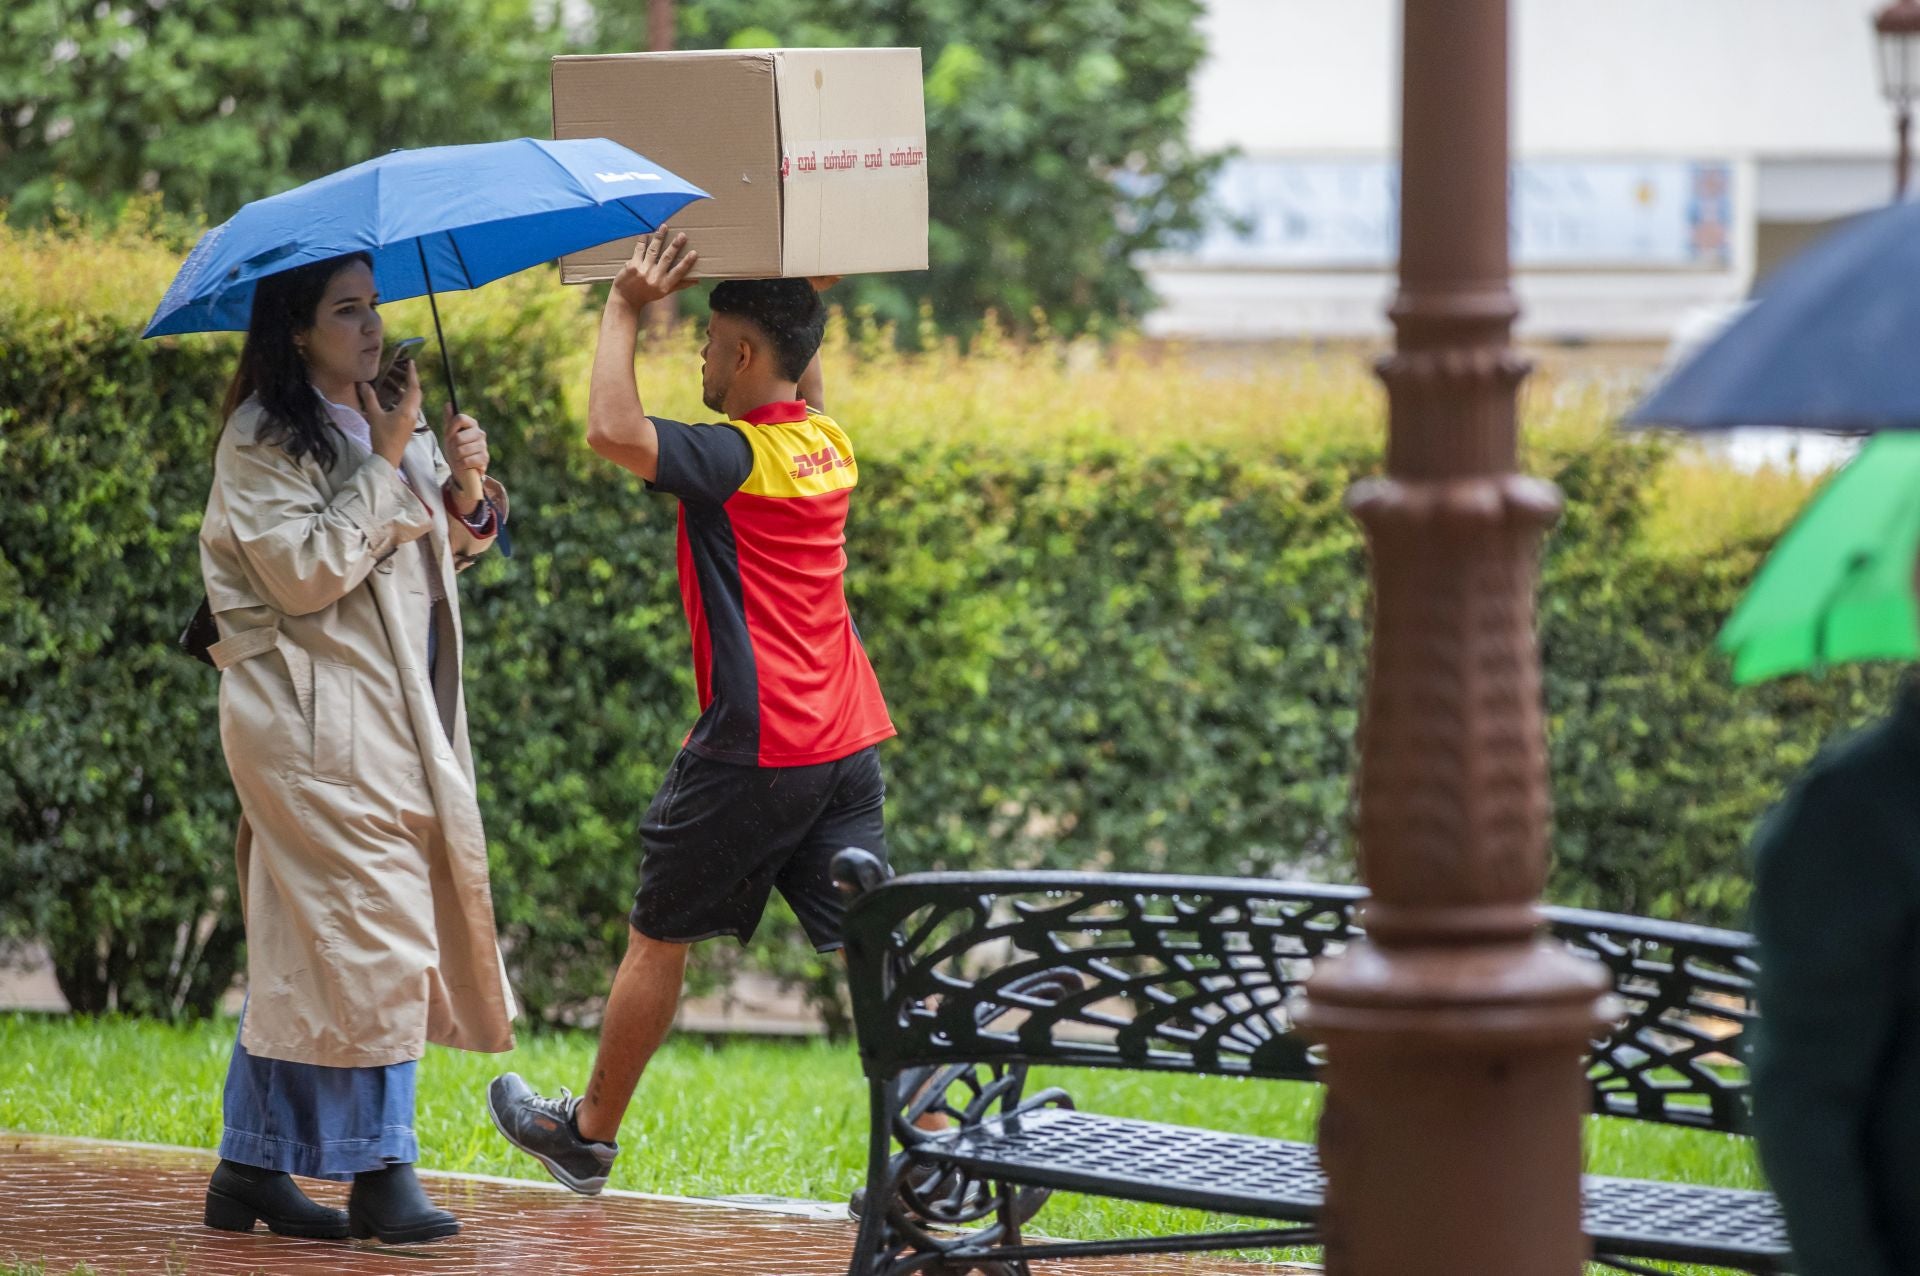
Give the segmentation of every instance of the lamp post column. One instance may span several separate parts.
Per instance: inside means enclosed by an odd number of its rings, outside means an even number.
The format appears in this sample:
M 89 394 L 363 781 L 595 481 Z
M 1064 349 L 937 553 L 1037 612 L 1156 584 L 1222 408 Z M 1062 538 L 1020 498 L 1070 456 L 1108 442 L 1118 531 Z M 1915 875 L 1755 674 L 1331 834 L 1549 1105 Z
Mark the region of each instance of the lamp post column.
M 1873 21 L 1879 57 L 1881 88 L 1895 112 L 1896 146 L 1894 197 L 1896 202 L 1905 199 L 1910 182 L 1912 106 L 1916 94 L 1920 94 L 1920 0 L 1893 0 L 1874 15 Z
M 1579 1276 L 1587 1250 L 1580 1226 L 1581 1127 L 1586 1098 L 1580 1058 L 1606 1005 L 1605 973 L 1543 937 L 1536 904 L 1545 881 L 1549 796 L 1534 604 L 1539 542 L 1560 508 L 1554 487 L 1516 473 L 1517 389 L 1529 367 L 1508 345 L 1516 312 L 1508 260 L 1508 0 L 1404 0 L 1400 288 L 1391 308 L 1397 348 L 1378 365 L 1391 406 L 1386 476 L 1357 485 L 1349 503 L 1368 534 L 1374 591 L 1372 645 L 1361 735 L 1358 840 L 1368 938 L 1319 968 L 1307 987 L 1301 1020 L 1327 1048 L 1328 1093 L 1319 1142 L 1329 1182 L 1324 1224 L 1331 1276 Z
M 1909 186 L 1911 165 L 1911 130 L 1912 116 L 1910 104 L 1902 102 L 1896 111 L 1896 157 L 1894 198 L 1896 202 L 1904 200 Z

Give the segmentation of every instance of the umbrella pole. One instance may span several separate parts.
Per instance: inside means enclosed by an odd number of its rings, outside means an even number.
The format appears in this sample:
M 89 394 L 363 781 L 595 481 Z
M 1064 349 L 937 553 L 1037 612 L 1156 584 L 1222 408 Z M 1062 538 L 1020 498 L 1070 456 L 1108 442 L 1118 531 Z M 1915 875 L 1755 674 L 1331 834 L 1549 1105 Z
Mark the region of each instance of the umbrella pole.
M 416 238 L 416 247 L 419 254 L 434 324 L 436 337 L 443 363 L 443 372 L 447 385 L 452 410 L 455 416 L 460 415 L 456 389 L 450 363 L 450 359 L 445 342 L 437 309 L 437 304 L 423 244 L 420 239 Z
M 423 244 L 416 238 L 416 247 L 419 254 L 439 347 L 453 415 L 458 418 L 460 412 L 449 357 L 437 309 L 437 305 Z M 461 489 L 468 501 L 476 504 L 486 499 L 481 474 L 470 469 L 461 471 Z M 503 553 L 512 554 L 503 536 Z M 504 524 L 499 529 L 504 534 Z

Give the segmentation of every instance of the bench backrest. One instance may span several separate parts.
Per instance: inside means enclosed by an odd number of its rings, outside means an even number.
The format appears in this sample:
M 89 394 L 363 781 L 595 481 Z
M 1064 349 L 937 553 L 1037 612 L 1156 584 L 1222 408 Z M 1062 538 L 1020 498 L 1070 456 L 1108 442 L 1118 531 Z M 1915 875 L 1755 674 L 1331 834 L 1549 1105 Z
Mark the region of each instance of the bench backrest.
M 1544 910 L 1551 931 L 1572 948 L 1608 966 L 1614 993 L 1626 1013 L 1608 1033 L 1595 1041 L 1588 1060 L 1591 1107 L 1596 1113 L 1723 1131 L 1744 1131 L 1751 1111 L 1746 1068 L 1751 1029 L 1756 1017 L 1757 950 L 1751 934 L 1593 911 L 1549 907 Z
M 915 1065 L 969 1061 L 1097 1066 L 1318 1081 L 1321 1056 L 1294 1027 L 1288 1003 L 1321 955 L 1337 951 L 1359 934 L 1360 888 L 1162 875 L 1010 872 L 915 874 L 869 884 L 850 902 L 846 926 L 858 1040 L 867 1072 L 878 1077 Z M 1740 1129 L 1746 1113 L 1745 1034 L 1753 1016 L 1751 937 L 1732 932 L 1580 910 L 1548 909 L 1548 924 L 1563 941 L 1608 965 L 1626 1016 L 1592 1048 L 1590 1078 L 1595 1112 L 1711 1129 Z

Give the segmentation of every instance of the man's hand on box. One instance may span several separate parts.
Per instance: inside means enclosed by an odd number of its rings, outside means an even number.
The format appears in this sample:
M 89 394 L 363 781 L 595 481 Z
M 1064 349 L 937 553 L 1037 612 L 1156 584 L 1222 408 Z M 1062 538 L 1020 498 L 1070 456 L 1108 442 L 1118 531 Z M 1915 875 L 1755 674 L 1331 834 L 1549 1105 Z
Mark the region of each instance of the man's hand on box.
M 695 284 L 697 280 L 691 273 L 698 260 L 698 252 L 688 247 L 686 234 L 675 234 L 670 239 L 664 231 L 640 237 L 632 256 L 614 279 L 612 295 L 636 310 Z

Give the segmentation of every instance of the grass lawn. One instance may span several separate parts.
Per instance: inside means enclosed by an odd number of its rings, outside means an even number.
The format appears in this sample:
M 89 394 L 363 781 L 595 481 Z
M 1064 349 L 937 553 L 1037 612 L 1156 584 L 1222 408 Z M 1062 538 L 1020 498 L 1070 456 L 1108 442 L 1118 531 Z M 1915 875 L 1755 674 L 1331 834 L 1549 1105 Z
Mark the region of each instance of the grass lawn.
M 826 1043 L 674 1040 L 650 1068 L 629 1114 L 611 1187 L 681 1195 L 756 1193 L 841 1202 L 863 1178 L 865 1094 L 853 1049 Z M 220 1129 L 219 1097 L 235 1026 L 229 1021 L 181 1026 L 16 1014 L 0 1016 L 0 1058 L 7 1062 L 0 1092 L 0 1129 L 204 1147 L 216 1145 Z M 483 1086 L 497 1071 L 516 1070 L 544 1091 L 584 1084 L 595 1046 L 589 1033 L 526 1033 L 512 1055 L 487 1056 L 432 1049 L 421 1067 L 417 1124 L 424 1167 L 526 1178 L 544 1178 L 539 1166 L 500 1140 L 483 1111 Z M 1036 1083 L 1067 1085 L 1084 1109 L 1296 1139 L 1312 1139 L 1321 1091 L 1312 1085 L 1095 1071 L 1041 1072 Z M 1745 1187 L 1761 1185 L 1748 1143 L 1740 1138 L 1594 1119 L 1587 1131 L 1588 1168 L 1596 1173 Z M 1064 1196 L 1048 1204 L 1036 1222 L 1056 1238 L 1189 1230 L 1204 1221 L 1194 1214 L 1160 1207 Z M 0 1267 L 0 1276 L 18 1276 L 38 1269 Z

